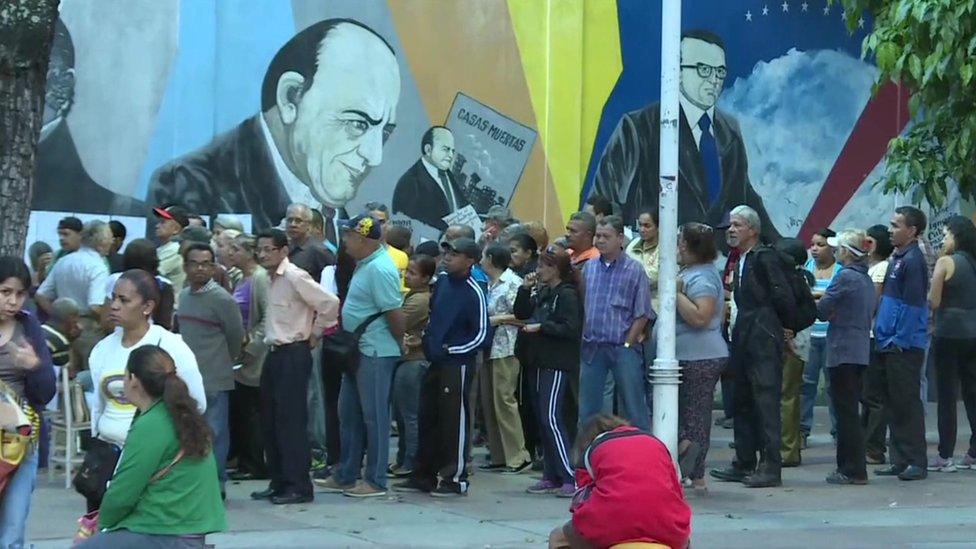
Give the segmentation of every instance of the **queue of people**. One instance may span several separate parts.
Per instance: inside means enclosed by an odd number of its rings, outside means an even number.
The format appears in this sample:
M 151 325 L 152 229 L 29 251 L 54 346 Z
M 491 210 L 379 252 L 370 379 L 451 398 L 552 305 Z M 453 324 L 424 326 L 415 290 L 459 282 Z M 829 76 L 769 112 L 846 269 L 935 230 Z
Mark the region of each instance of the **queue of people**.
M 796 238 L 765 245 L 758 213 L 746 205 L 731 210 L 724 228 L 689 222 L 679 228 L 676 354 L 680 367 L 678 473 L 663 445 L 649 434 L 652 403 L 647 369 L 652 362 L 659 253 L 656 211 L 641 213 L 635 239 L 603 201 L 570 216 L 565 237 L 551 240 L 539 223 L 519 223 L 496 211 L 480 239 L 472 226 L 450 225 L 439 242 L 411 247 L 408 228 L 391 224 L 388 208 L 376 202 L 328 232 L 309 206 L 293 203 L 280 227 L 251 235 L 231 216 L 219 216 L 211 230 L 191 225 L 192 214 L 176 204 L 156 207 L 158 246 L 140 238 L 121 248 L 125 228 L 67 218 L 59 225 L 60 253 L 32 245 L 32 269 L 8 257 L 0 265 L 0 367 L 3 392 L 35 414 L 55 395 L 54 364 L 63 364 L 91 390 L 92 439 L 75 485 L 87 499 L 88 547 L 138 542 L 140 536 L 171 537 L 195 546 L 226 525 L 222 501 L 227 479 L 268 482 L 250 497 L 278 505 L 309 503 L 317 491 L 355 498 L 383 497 L 391 489 L 448 498 L 467 495 L 473 471 L 514 475 L 541 469 L 542 479 L 524 486 L 528 494 L 572 498 L 573 521 L 553 532 L 551 546 L 639 539 L 683 548 L 689 536 L 690 516 L 680 485 L 704 493 L 714 397 L 718 383 L 734 433 L 735 460 L 709 476 L 749 487 L 779 487 L 784 468 L 801 466 L 821 374 L 825 377 L 838 465 L 825 481 L 848 486 L 868 483 L 867 464 L 884 464 L 873 473 L 911 481 L 976 465 L 976 437 L 961 459 L 955 459 L 955 400 L 961 393 L 971 424 L 976 418 L 976 379 L 967 350 L 976 337 L 976 227 L 964 217 L 949 219 L 941 256 L 931 277 L 918 241 L 926 226 L 925 214 L 913 207 L 897 208 L 889 227 L 817 231 L 808 250 Z M 3 493 L 0 539 L 22 539 L 39 452 L 27 454 Z M 933 314 L 932 356 L 938 373 L 939 456 L 927 461 L 920 391 Z M 642 462 L 625 486 L 605 468 Z M 472 447 L 486 444 L 486 462 L 474 463 Z M 651 512 L 626 502 L 655 500 Z M 32 294 L 37 313 L 22 312 Z M 610 512 L 621 522 L 615 528 L 605 525 Z

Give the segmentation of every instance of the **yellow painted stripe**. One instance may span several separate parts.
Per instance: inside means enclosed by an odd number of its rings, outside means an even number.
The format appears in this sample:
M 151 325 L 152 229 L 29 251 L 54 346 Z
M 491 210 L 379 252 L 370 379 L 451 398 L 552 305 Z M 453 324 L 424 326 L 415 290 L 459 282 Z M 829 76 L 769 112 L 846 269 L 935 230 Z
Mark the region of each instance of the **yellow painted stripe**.
M 563 218 L 576 209 L 603 107 L 622 70 L 616 4 L 613 0 L 508 0 L 509 10 L 518 45 L 542 144 Z

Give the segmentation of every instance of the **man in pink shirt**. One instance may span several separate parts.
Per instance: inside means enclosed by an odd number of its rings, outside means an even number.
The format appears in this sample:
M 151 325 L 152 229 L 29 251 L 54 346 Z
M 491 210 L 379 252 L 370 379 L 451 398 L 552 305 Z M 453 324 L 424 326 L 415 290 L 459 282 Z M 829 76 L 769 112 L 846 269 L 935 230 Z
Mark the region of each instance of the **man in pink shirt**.
M 308 273 L 290 262 L 287 234 L 277 229 L 269 229 L 259 234 L 257 240 L 258 260 L 271 276 L 265 325 L 265 341 L 269 346 L 260 382 L 262 428 L 271 482 L 268 489 L 250 494 L 253 499 L 269 499 L 275 504 L 307 503 L 313 501 L 313 489 L 309 474 L 311 458 L 307 433 L 308 413 L 306 398 L 312 365 L 311 352 L 324 330 L 336 326 L 338 321 L 339 301 L 337 297 L 323 289 Z

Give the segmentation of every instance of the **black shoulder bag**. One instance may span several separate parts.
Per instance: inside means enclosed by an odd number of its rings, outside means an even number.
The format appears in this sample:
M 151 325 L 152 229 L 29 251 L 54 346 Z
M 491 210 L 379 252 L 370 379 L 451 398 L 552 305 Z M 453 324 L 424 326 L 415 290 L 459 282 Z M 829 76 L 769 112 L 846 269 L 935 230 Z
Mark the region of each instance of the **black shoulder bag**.
M 359 342 L 362 336 L 368 326 L 387 312 L 379 312 L 370 316 L 352 332 L 340 329 L 334 333 L 323 338 L 322 343 L 322 360 L 323 368 L 337 367 L 344 373 L 354 377 L 358 369 L 360 360 Z

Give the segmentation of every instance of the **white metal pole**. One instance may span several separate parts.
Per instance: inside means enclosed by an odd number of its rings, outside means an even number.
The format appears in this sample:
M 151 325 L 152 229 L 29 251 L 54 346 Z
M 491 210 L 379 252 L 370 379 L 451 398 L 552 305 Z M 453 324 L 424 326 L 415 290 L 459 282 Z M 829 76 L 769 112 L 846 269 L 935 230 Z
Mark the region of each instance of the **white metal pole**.
M 681 0 L 662 0 L 660 138 L 660 230 L 659 234 L 660 260 L 658 289 L 660 306 L 657 323 L 657 355 L 650 372 L 653 389 L 653 434 L 664 442 L 675 459 L 677 455 L 679 369 L 675 353 L 675 338 L 677 274 L 677 192 L 679 131 L 678 127 L 679 109 L 680 47 L 681 25 Z

